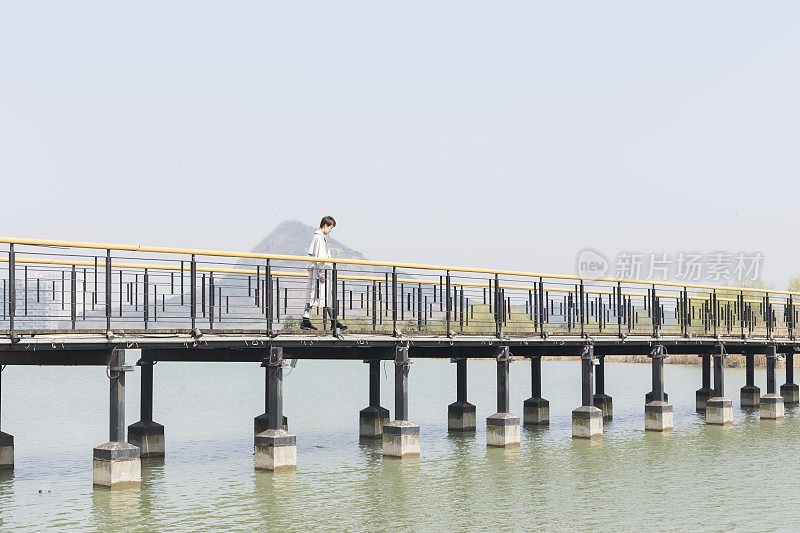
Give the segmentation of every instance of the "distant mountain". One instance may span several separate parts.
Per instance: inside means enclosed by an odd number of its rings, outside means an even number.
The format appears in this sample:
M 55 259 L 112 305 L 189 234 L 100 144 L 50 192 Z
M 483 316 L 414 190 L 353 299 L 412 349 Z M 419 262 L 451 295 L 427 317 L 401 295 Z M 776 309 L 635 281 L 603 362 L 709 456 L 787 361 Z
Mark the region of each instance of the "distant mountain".
M 293 255 L 306 256 L 308 248 L 316 228 L 294 220 L 287 220 L 281 223 L 250 251 L 257 253 L 263 253 Z M 332 258 L 367 259 L 362 253 L 347 246 L 329 235 L 328 239 L 331 249 Z

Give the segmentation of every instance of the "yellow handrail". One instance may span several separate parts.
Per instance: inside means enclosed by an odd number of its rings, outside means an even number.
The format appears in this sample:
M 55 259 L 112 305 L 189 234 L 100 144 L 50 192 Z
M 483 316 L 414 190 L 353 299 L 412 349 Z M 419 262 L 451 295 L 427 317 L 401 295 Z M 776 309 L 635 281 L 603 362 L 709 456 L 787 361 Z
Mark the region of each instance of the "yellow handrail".
M 319 258 L 303 256 L 197 249 L 102 243 L 24 238 L 16 238 L 0 237 L 0 243 L 42 246 L 69 247 L 76 248 L 130 251 L 173 254 L 198 255 L 213 257 L 247 258 L 310 262 L 318 262 Z M 393 267 L 399 268 L 503 275 L 507 276 L 536 277 L 552 279 L 581 280 L 580 276 L 561 274 L 554 274 L 496 269 L 420 264 L 412 263 L 336 258 L 325 258 L 324 262 L 368 266 Z M 586 281 L 664 286 L 711 290 L 758 292 L 764 293 L 790 295 L 800 295 L 800 292 L 740 287 L 687 284 L 672 282 L 657 282 L 642 280 L 631 280 L 615 278 L 595 278 Z

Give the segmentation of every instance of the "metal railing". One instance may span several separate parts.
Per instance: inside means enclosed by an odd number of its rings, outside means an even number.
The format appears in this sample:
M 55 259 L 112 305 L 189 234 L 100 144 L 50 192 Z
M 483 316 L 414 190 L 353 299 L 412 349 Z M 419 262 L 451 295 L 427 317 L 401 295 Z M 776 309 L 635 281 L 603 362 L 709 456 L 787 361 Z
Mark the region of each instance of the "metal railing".
M 311 286 L 320 301 L 311 318 L 322 333 L 452 336 L 459 335 L 526 336 L 565 336 L 631 335 L 700 337 L 777 338 L 794 339 L 798 315 L 796 304 L 800 292 L 606 278 L 585 280 L 575 276 L 504 270 L 347 259 L 329 259 L 321 279 Z M 267 335 L 309 333 L 298 326 L 306 301 L 309 265 L 317 258 L 283 255 L 28 239 L 0 238 L 7 252 L 0 260 L 0 334 L 16 339 L 28 334 L 132 332 L 141 333 L 258 333 Z M 337 321 L 347 326 L 346 333 L 336 329 Z

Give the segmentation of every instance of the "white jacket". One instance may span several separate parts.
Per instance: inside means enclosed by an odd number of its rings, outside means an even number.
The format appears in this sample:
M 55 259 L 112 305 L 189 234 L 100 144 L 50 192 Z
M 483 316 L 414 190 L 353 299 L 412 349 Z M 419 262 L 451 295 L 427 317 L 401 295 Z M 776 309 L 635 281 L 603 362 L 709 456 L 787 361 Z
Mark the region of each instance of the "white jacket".
M 328 244 L 326 237 L 319 228 L 314 234 L 312 241 L 308 249 L 308 256 L 326 259 L 331 258 L 329 242 Z M 308 268 L 310 270 L 315 269 L 320 270 L 326 268 L 326 262 L 322 261 L 317 261 L 315 262 L 310 262 Z

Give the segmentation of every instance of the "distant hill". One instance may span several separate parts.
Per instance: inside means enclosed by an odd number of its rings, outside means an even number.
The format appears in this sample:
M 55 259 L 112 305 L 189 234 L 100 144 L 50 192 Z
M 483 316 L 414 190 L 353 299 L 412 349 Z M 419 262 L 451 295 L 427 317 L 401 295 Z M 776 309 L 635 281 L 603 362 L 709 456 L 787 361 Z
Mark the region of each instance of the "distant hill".
M 303 256 L 307 256 L 308 247 L 317 228 L 295 220 L 286 220 L 277 226 L 251 250 L 252 252 Z M 351 248 L 335 238 L 328 236 L 332 258 L 341 258 L 367 260 L 368 258 L 361 252 Z M 347 272 L 383 276 L 391 272 L 391 268 L 357 265 L 343 265 L 339 267 L 340 272 Z M 307 264 L 288 261 L 272 261 L 273 266 L 279 268 L 304 269 Z M 242 260 L 241 264 L 252 264 L 252 260 Z
M 252 252 L 306 256 L 308 248 L 316 228 L 294 220 L 286 220 L 276 227 L 250 251 Z M 347 246 L 329 235 L 328 239 L 331 249 L 331 254 L 333 258 L 367 259 L 362 253 Z

